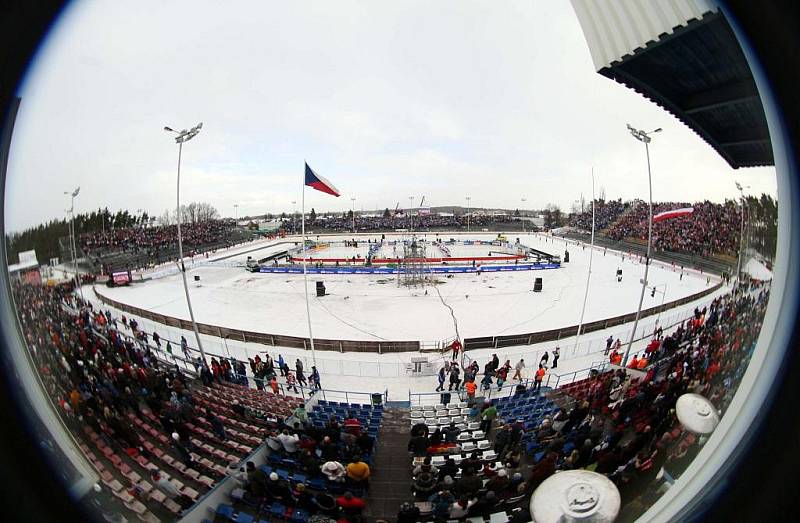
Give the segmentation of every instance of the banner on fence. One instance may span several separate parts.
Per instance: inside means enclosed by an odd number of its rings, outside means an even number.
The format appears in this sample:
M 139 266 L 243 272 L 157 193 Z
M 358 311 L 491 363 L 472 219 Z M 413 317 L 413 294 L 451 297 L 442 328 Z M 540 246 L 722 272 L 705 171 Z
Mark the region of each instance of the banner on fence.
M 486 265 L 473 267 L 467 266 L 439 266 L 429 267 L 426 272 L 437 274 L 448 273 L 504 272 L 509 271 L 521 271 L 555 269 L 560 268 L 560 264 L 552 263 L 534 263 L 532 264 L 504 265 Z M 397 274 L 403 271 L 403 268 L 385 267 L 344 267 L 308 267 L 307 272 L 311 274 Z M 258 272 L 265 273 L 279 273 L 300 274 L 304 273 L 302 267 L 276 267 L 262 266 Z

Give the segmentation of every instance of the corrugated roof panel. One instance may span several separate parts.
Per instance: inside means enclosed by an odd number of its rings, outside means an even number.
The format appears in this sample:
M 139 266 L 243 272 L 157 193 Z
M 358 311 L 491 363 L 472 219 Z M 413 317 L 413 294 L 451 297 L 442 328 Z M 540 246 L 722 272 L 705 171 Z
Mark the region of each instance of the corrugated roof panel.
M 717 12 L 717 7 L 709 0 L 623 0 L 609 1 L 587 0 L 572 0 L 572 4 L 580 23 L 597 71 L 631 54 L 638 48 L 645 47 L 648 42 L 658 40 L 661 34 L 671 34 L 676 27 L 685 26 L 690 19 L 701 19 L 707 12 Z

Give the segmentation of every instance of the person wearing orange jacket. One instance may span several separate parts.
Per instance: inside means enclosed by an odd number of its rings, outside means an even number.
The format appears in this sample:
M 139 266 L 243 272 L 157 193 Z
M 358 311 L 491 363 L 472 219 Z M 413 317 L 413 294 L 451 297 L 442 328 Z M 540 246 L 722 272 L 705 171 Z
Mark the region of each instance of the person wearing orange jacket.
M 467 392 L 467 395 L 469 400 L 473 400 L 475 397 L 477 386 L 475 382 L 473 381 L 468 381 L 464 386 Z

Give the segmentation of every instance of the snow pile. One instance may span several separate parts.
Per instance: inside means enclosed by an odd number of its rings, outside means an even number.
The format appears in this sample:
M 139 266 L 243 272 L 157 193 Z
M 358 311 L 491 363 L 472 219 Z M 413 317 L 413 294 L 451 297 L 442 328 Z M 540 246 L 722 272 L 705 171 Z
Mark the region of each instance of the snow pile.
M 773 279 L 773 272 L 765 266 L 762 262 L 754 258 L 750 258 L 744 266 L 742 270 L 753 278 L 759 280 L 767 281 Z

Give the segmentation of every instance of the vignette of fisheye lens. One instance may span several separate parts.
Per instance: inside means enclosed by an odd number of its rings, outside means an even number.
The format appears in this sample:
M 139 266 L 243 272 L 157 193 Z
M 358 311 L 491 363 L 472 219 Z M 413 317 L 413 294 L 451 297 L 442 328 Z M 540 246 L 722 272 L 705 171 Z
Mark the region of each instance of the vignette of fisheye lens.
M 668 13 L 680 33 L 655 47 L 631 40 L 603 48 L 608 8 L 575 0 L 572 4 L 515 3 L 498 12 L 480 4 L 252 4 L 250 17 L 211 3 L 136 5 L 73 3 L 55 27 L 22 85 L 5 199 L 10 271 L 18 319 L 44 403 L 32 411 L 59 435 L 52 445 L 77 472 L 64 481 L 109 517 L 150 520 L 280 517 L 303 521 L 316 514 L 398 518 L 479 516 L 544 521 L 575 514 L 599 520 L 633 520 L 673 489 L 728 411 L 749 364 L 769 300 L 777 242 L 776 180 L 765 117 L 749 70 L 723 12 L 703 2 L 688 2 L 696 17 Z M 682 71 L 662 55 L 726 34 L 707 70 L 726 65 L 748 101 L 709 99 L 686 82 L 658 84 Z M 407 467 L 381 466 L 409 451 Z M 701 69 L 689 74 L 711 83 L 714 75 Z M 652 90 L 641 93 L 629 88 L 647 80 Z M 398 496 L 396 484 L 409 485 L 411 493 Z M 636 24 L 629 12 L 615 24 Z M 733 141 L 743 127 L 754 133 Z

